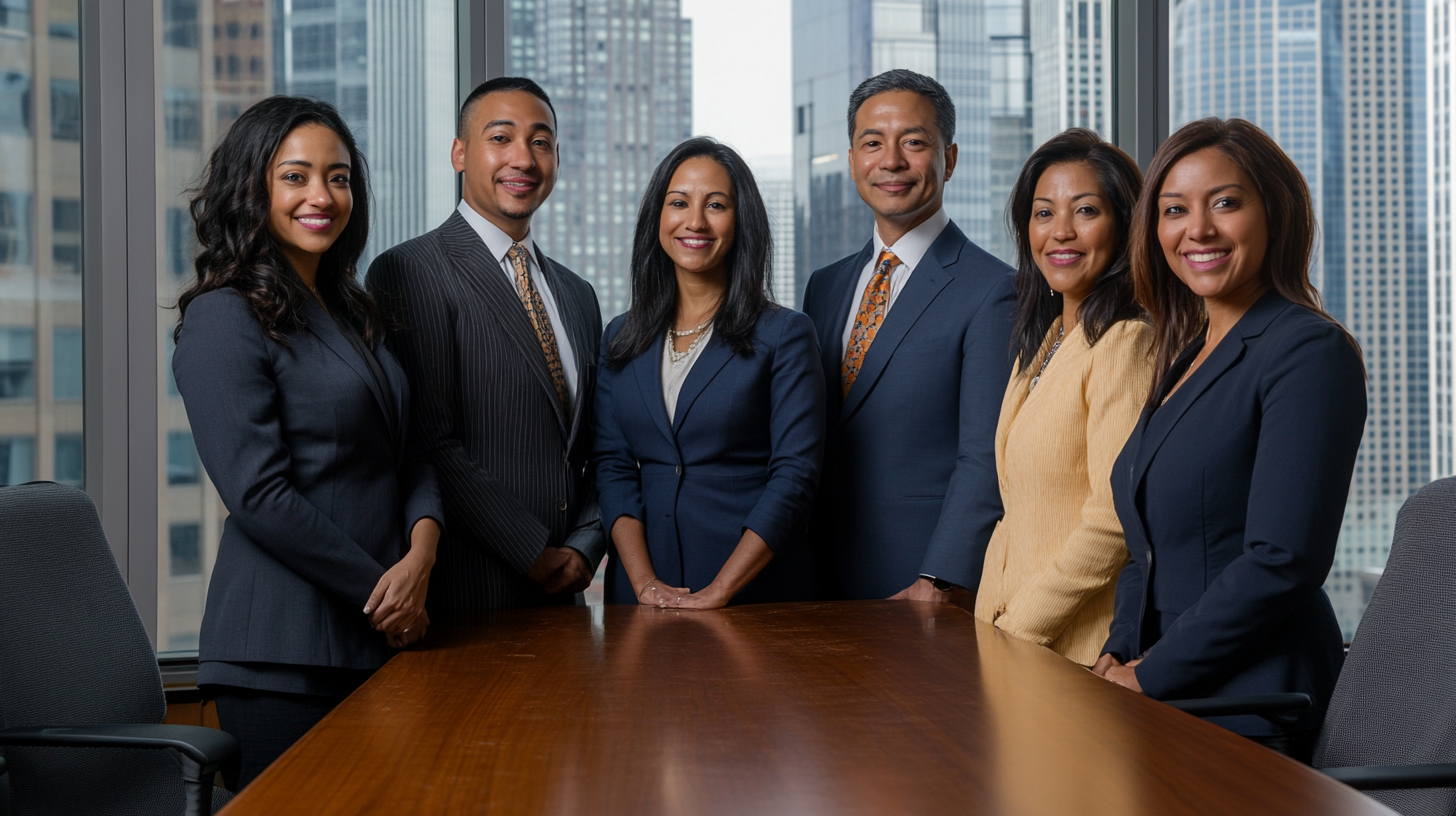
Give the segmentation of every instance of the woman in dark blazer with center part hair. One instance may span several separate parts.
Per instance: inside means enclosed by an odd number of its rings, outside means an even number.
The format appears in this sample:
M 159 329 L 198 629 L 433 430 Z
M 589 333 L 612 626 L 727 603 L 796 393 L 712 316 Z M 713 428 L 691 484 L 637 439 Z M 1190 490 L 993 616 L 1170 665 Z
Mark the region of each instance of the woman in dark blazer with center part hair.
M 811 499 L 818 479 L 824 431 L 824 388 L 814 327 L 806 315 L 773 305 L 770 297 L 771 241 L 768 217 L 750 170 L 732 148 L 700 137 L 680 144 L 656 169 L 643 198 L 634 239 L 631 311 L 613 320 L 604 334 L 597 392 L 597 480 L 603 519 L 614 549 L 606 590 L 609 602 L 685 608 L 715 608 L 731 603 L 807 600 L 815 596 L 812 565 L 804 538 Z
M 355 280 L 355 265 L 367 241 L 368 193 L 363 160 L 339 114 L 326 103 L 295 97 L 272 97 L 246 110 L 216 147 L 192 209 L 201 248 L 194 281 L 181 293 L 173 368 L 202 461 L 228 511 L 208 592 L 200 636 L 198 684 L 216 703 L 221 726 L 241 743 L 241 768 L 235 786 L 245 785 L 401 648 L 422 636 L 428 623 L 423 606 L 442 516 L 433 470 L 408 439 L 409 391 L 404 373 L 381 340 L 384 327 L 374 302 Z
M 1218 718 L 1220 725 L 1307 760 L 1343 660 L 1341 632 L 1322 586 L 1331 568 L 1366 412 L 1364 368 L 1354 338 L 1322 310 L 1307 273 L 1316 228 L 1308 188 L 1295 165 L 1264 132 L 1242 119 L 1191 122 L 1163 143 L 1153 159 L 1134 219 L 1132 250 L 1136 295 L 1154 317 L 1155 387 L 1113 471 L 1113 496 L 1131 557 L 1119 580 L 1110 636 L 1094 672 L 1160 700 L 1302 691 L 1315 703 L 1281 728 L 1255 716 Z

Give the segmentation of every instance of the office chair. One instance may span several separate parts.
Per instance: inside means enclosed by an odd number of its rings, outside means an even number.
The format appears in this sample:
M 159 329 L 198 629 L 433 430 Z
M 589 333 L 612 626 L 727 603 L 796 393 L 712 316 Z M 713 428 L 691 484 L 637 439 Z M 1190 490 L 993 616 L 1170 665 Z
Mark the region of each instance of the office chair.
M 1456 661 L 1456 477 L 1429 483 L 1404 503 L 1399 513 L 1388 561 L 1351 644 L 1316 745 L 1312 766 L 1408 816 L 1456 813 L 1456 685 L 1450 681 Z M 1175 701 L 1168 704 L 1199 716 L 1246 714 L 1272 716 L 1311 705 L 1305 694 L 1272 694 L 1247 697 Z
M 9 812 L 17 816 L 36 814 L 180 814 L 206 816 L 231 797 L 211 784 L 215 772 L 238 755 L 237 741 L 217 729 L 163 724 L 165 699 L 155 654 L 102 530 L 95 507 L 84 492 L 51 482 L 0 488 L 0 655 L 0 744 L 9 782 Z

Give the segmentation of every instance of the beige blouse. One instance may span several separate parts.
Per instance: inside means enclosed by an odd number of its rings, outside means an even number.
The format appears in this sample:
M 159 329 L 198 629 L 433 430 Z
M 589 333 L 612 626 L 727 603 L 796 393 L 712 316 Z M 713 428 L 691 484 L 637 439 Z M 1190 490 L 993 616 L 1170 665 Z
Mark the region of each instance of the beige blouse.
M 1017 637 L 1043 645 L 1082 665 L 1094 664 L 1108 636 L 1116 581 L 1127 557 L 1121 526 L 1113 505 L 1110 481 L 1112 467 L 1140 415 L 1152 379 L 1152 327 L 1138 319 L 1115 323 L 1092 348 L 1088 346 L 1080 324 L 1068 334 L 1033 391 L 1028 386 L 1059 331 L 1060 320 L 1052 326 L 1040 356 L 1029 371 L 1014 371 L 1004 396 L 996 435 L 996 462 L 1004 513 L 991 538 L 976 602 L 976 616 Z

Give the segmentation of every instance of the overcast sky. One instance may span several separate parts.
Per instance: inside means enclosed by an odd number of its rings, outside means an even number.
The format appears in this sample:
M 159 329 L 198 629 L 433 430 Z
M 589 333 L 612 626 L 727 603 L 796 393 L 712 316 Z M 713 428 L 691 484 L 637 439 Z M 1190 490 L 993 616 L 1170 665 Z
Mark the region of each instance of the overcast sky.
M 693 20 L 693 134 L 713 136 L 734 146 L 746 159 L 792 153 L 791 1 L 787 0 L 681 0 L 682 15 Z

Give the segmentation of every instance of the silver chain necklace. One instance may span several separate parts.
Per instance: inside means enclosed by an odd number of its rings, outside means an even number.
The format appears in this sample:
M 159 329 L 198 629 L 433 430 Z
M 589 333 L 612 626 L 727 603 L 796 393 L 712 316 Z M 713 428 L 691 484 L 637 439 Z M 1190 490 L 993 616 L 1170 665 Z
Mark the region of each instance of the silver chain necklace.
M 1038 373 L 1032 380 L 1029 387 L 1029 391 L 1035 388 L 1045 371 L 1049 363 L 1058 350 L 1063 341 L 1064 333 L 1064 329 L 1059 326 L 1059 333 L 1057 339 L 1052 347 L 1045 357 Z

